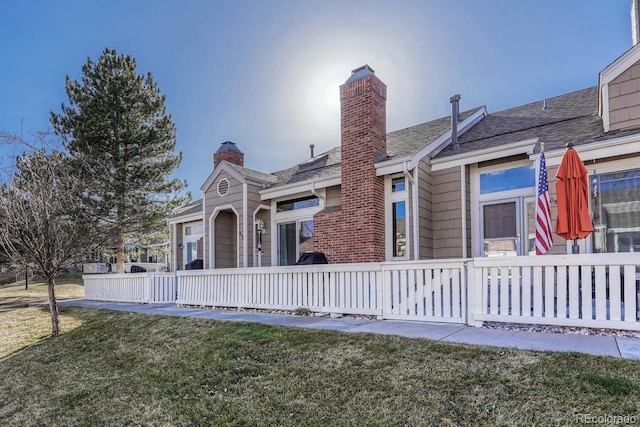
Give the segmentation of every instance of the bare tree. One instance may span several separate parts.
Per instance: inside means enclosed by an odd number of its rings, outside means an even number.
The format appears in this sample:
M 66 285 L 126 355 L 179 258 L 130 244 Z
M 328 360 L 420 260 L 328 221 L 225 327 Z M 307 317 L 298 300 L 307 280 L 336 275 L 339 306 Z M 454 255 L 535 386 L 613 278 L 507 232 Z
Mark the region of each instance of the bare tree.
M 96 246 L 98 242 L 91 223 L 82 206 L 79 202 L 83 184 L 70 168 L 70 162 L 65 154 L 55 149 L 47 151 L 43 148 L 37 149 L 33 145 L 25 147 L 26 153 L 16 159 L 14 171 L 0 189 L 0 246 L 13 261 L 23 265 L 29 263 L 35 264 L 37 274 L 43 277 L 47 285 L 52 325 L 52 337 L 60 336 L 60 325 L 55 290 L 55 278 L 72 264 L 86 251 Z

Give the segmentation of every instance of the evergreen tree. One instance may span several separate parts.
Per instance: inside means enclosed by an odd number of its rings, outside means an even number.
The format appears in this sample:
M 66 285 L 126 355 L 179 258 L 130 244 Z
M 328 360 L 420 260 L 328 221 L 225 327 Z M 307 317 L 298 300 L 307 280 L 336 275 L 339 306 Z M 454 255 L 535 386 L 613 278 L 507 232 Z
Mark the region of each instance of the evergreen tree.
M 134 233 L 161 228 L 170 212 L 185 200 L 176 194 L 186 186 L 184 182 L 169 177 L 181 162 L 181 154 L 175 154 L 176 132 L 171 117 L 165 110 L 165 96 L 161 94 L 151 74 L 141 75 L 137 73 L 135 59 L 128 55 L 119 55 L 115 50 L 106 49 L 95 63 L 90 57 L 82 69 L 82 80 L 78 82 L 66 76 L 66 90 L 70 105 L 62 105 L 61 113 L 51 112 L 51 121 L 56 132 L 61 135 L 79 173 L 87 184 L 83 203 L 104 233 L 116 239 L 118 273 L 124 269 L 124 247 L 126 238 Z

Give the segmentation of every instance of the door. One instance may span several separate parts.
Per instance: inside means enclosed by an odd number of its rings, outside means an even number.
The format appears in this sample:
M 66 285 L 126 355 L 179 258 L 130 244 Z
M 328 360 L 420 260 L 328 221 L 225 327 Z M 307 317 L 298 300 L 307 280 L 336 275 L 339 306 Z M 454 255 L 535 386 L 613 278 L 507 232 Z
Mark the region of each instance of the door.
M 517 256 L 520 252 L 520 236 L 518 232 L 520 227 L 519 214 L 519 200 L 512 200 L 499 203 L 487 203 L 482 205 L 481 212 L 482 216 L 483 252 L 483 256 Z

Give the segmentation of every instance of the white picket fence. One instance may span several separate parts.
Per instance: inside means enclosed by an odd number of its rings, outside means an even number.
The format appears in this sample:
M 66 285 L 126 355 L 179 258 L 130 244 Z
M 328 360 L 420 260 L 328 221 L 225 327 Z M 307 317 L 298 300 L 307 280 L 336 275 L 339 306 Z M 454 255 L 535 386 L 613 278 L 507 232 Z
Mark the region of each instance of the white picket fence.
M 583 254 L 539 257 L 515 257 L 506 259 L 474 258 L 470 271 L 475 277 L 469 279 L 469 283 L 473 283 L 474 299 L 473 322 L 492 321 L 640 330 L 638 319 L 638 282 L 637 267 L 640 263 L 640 256 L 633 254 Z
M 178 271 L 180 286 L 177 304 L 269 309 L 294 310 L 301 307 L 318 312 L 382 315 L 381 273 L 380 264 L 356 264 L 354 265 L 321 265 L 289 267 L 278 267 L 239 269 L 200 270 Z
M 293 310 L 305 308 L 315 312 L 376 315 L 380 318 L 460 323 L 478 326 L 488 321 L 640 330 L 638 319 L 638 272 L 640 257 L 634 254 L 582 254 L 533 257 L 478 258 L 467 260 L 440 260 L 380 263 L 180 271 L 175 274 L 160 273 L 84 276 L 86 299 L 129 302 L 173 302 L 184 305 Z
M 131 274 L 101 274 L 83 275 L 85 299 L 93 300 L 123 302 L 146 303 L 173 303 L 176 301 L 177 287 L 177 281 L 174 273 L 135 273 Z

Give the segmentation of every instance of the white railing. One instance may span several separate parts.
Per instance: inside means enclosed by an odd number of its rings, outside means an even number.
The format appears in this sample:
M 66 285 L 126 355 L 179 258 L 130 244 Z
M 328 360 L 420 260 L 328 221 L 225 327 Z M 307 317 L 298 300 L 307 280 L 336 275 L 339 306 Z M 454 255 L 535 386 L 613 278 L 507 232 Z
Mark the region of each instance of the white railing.
M 177 304 L 229 307 L 294 310 L 298 308 L 306 308 L 312 311 L 378 315 L 382 315 L 381 272 L 380 264 L 309 265 L 308 266 L 255 268 L 243 269 L 194 270 L 178 272 L 180 286 Z
M 580 254 L 537 257 L 487 258 L 477 258 L 469 263 L 469 291 L 475 301 L 470 304 L 470 324 L 485 321 L 509 322 L 640 330 L 638 319 L 638 278 L 635 271 L 640 262 L 640 256 L 633 254 Z
M 479 258 L 468 260 L 443 260 L 378 263 L 180 271 L 176 273 L 150 273 L 115 275 L 84 275 L 86 299 L 131 302 L 173 302 L 186 305 L 293 310 L 304 308 L 316 312 L 375 315 L 383 318 L 462 323 L 478 326 L 488 321 L 640 330 L 638 295 L 640 256 L 633 254 L 583 254 L 534 257 Z
M 132 274 L 109 274 L 83 275 L 85 299 L 122 302 L 149 303 L 172 303 L 176 301 L 177 286 L 177 282 L 173 273 L 134 273 Z

